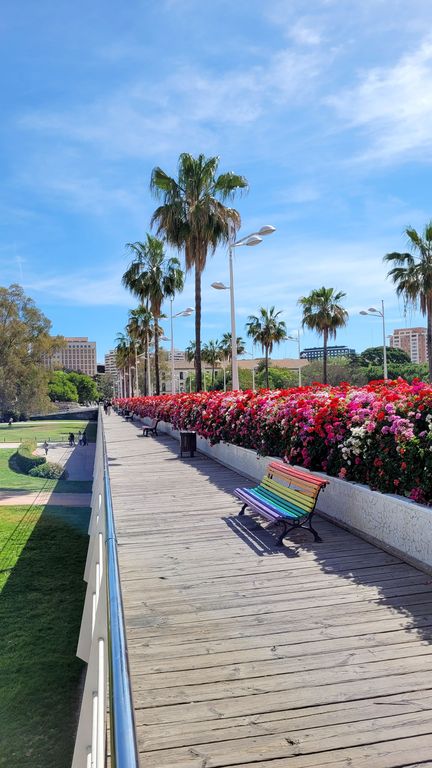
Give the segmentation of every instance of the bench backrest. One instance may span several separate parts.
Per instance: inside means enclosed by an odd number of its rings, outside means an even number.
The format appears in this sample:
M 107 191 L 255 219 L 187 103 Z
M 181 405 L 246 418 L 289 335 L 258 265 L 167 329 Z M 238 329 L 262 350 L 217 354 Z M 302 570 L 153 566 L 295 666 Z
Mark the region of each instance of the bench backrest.
M 148 428 L 154 429 L 156 428 L 160 420 L 155 418 L 151 419 L 149 418 L 151 417 L 145 417 L 144 420 L 144 425 L 150 427 Z
M 271 462 L 268 467 L 267 475 L 262 480 L 261 485 L 269 491 L 279 496 L 297 507 L 306 511 L 310 511 L 314 509 L 318 495 L 321 489 L 327 485 L 329 481 L 324 479 L 319 478 L 307 472 L 301 471 L 280 462 Z

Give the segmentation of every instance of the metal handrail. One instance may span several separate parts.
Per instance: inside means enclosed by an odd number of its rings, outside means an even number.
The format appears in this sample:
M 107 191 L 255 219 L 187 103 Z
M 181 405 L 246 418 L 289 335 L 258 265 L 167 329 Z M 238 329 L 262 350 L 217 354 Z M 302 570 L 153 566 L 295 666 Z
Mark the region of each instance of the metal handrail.
M 72 768 L 103 768 L 106 764 L 106 726 L 107 690 L 109 690 L 109 705 L 111 752 L 111 768 L 139 768 L 139 763 L 129 667 L 116 537 L 107 453 L 102 413 L 100 408 L 97 438 L 92 501 L 92 511 L 89 528 L 90 539 L 84 578 L 88 582 L 78 645 L 77 655 L 87 663 L 87 668 L 73 759 Z
M 106 570 L 107 588 L 108 630 L 110 714 L 111 758 L 111 768 L 138 768 L 139 762 L 136 735 L 136 729 L 129 668 L 128 656 L 118 558 L 116 533 L 115 528 L 105 435 L 103 435 L 104 485 L 105 492 L 106 536 L 105 542 L 107 566 Z

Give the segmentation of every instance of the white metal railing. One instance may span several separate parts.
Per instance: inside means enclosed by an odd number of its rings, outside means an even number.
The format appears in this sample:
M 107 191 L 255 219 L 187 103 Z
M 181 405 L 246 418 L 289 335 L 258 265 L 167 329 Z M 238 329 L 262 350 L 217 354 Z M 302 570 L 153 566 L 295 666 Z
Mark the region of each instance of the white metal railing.
M 91 514 L 89 529 L 90 539 L 84 575 L 87 587 L 77 652 L 77 656 L 88 663 L 72 764 L 72 768 L 103 768 L 106 764 L 106 714 L 108 708 L 110 720 L 110 763 L 113 768 L 135 768 L 139 766 L 125 632 L 116 540 L 107 456 L 101 408 L 99 410 Z

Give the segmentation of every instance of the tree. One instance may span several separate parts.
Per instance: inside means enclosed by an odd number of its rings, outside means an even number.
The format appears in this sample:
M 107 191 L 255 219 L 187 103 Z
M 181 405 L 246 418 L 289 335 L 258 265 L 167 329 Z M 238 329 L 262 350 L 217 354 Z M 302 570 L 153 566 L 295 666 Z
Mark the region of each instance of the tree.
M 220 347 L 222 352 L 225 359 L 231 361 L 231 357 L 232 351 L 231 342 L 232 336 L 230 332 L 227 332 L 223 334 L 220 344 Z M 237 356 L 244 355 L 246 351 L 245 342 L 241 337 L 237 337 Z
M 50 333 L 51 323 L 17 283 L 8 288 L 0 287 L 0 416 L 4 419 L 5 413 L 14 412 L 16 416 L 49 409 L 48 385 L 49 373 L 46 366 L 53 353 L 63 347 L 65 341 L 61 336 L 52 337 Z
M 367 348 L 353 359 L 353 364 L 363 366 L 372 365 L 383 366 L 383 346 L 376 347 Z M 402 349 L 391 347 L 386 347 L 386 354 L 387 362 L 390 364 L 402 365 L 411 362 L 410 356 Z
M 126 397 L 131 396 L 130 378 L 131 358 L 133 351 L 131 348 L 131 341 L 129 336 L 123 333 L 118 333 L 116 339 L 116 345 L 115 349 L 116 353 L 116 365 L 120 372 L 121 376 L 121 396 Z M 126 385 L 126 381 L 128 381 L 128 385 Z M 128 369 L 128 374 L 125 373 Z
M 70 372 L 68 375 L 69 381 L 75 386 L 78 393 L 78 402 L 81 404 L 86 404 L 91 402 L 95 402 L 98 400 L 99 394 L 98 388 L 96 382 L 88 375 L 75 372 Z
M 147 242 L 138 242 L 126 244 L 134 257 L 128 269 L 123 275 L 122 282 L 143 304 L 148 300 L 149 308 L 154 319 L 155 369 L 156 395 L 160 395 L 159 348 L 160 329 L 157 322 L 161 316 L 161 307 L 165 298 L 174 298 L 175 294 L 183 290 L 184 282 L 184 274 L 180 267 L 179 259 L 173 257 L 167 258 L 164 251 L 163 242 L 147 233 Z
M 411 252 L 407 253 L 392 252 L 384 255 L 384 261 L 395 266 L 387 274 L 396 286 L 396 294 L 404 297 L 406 304 L 416 308 L 420 305 L 420 311 L 427 319 L 427 345 L 429 376 L 429 381 L 432 382 L 432 219 L 426 226 L 422 236 L 412 227 L 405 228 L 405 232 Z
M 143 389 L 145 397 L 149 394 L 148 389 L 148 374 L 147 370 L 149 345 L 152 340 L 153 335 L 152 316 L 145 304 L 140 304 L 137 308 L 129 311 L 129 321 L 127 325 L 127 331 L 138 347 L 140 352 L 143 351 L 144 361 L 144 374 Z
M 218 340 L 215 341 L 211 340 L 204 345 L 202 349 L 202 360 L 210 365 L 212 369 L 211 376 L 211 386 L 214 386 L 215 376 L 215 369 L 220 361 L 222 357 L 222 351 Z
M 174 179 L 159 167 L 153 169 L 151 177 L 151 190 L 163 203 L 153 212 L 152 225 L 156 225 L 158 235 L 162 235 L 169 244 L 180 250 L 184 249 L 186 271 L 195 270 L 195 337 L 196 351 L 195 358 L 196 386 L 198 392 L 202 386 L 201 357 L 201 277 L 205 268 L 208 252 L 213 253 L 220 243 L 226 243 L 234 236 L 241 223 L 240 215 L 237 210 L 225 206 L 224 201 L 233 198 L 238 190 L 247 189 L 248 184 L 244 177 L 230 172 L 218 175 L 219 157 L 206 158 L 202 153 L 196 158 L 187 153 L 183 153 L 179 156 L 178 167 L 178 179 Z
M 195 360 L 196 349 L 196 345 L 194 341 L 190 341 L 188 346 L 186 347 L 185 351 L 185 355 L 188 362 L 191 362 Z
M 275 312 L 275 307 L 273 306 L 268 310 L 261 307 L 259 316 L 250 315 L 246 324 L 247 335 L 252 338 L 254 343 L 260 344 L 265 355 L 265 375 L 266 387 L 269 388 L 269 356 L 273 349 L 274 344 L 278 344 L 285 339 L 287 335 L 285 322 L 278 319 L 281 311 Z
M 49 379 L 48 388 L 48 393 L 51 400 L 55 402 L 78 402 L 78 392 L 76 386 L 69 378 L 69 374 L 63 371 L 58 370 L 52 372 Z
M 348 312 L 338 303 L 347 295 L 341 291 L 337 292 L 332 288 L 323 288 L 313 290 L 308 296 L 300 298 L 298 303 L 302 307 L 303 313 L 302 326 L 314 331 L 323 336 L 323 378 L 324 384 L 327 384 L 327 347 L 329 338 L 335 338 L 338 329 L 346 325 L 348 318 Z

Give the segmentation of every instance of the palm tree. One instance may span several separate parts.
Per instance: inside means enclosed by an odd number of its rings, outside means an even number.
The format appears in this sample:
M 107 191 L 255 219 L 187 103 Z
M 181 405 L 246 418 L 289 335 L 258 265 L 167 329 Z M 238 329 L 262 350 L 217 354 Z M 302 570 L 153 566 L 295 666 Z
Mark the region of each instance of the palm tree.
M 338 303 L 347 295 L 341 291 L 337 292 L 332 288 L 323 288 L 313 290 L 308 296 L 300 298 L 298 302 L 303 310 L 302 328 L 306 327 L 314 331 L 323 336 L 323 378 L 324 384 L 327 384 L 327 346 L 329 338 L 335 338 L 338 329 L 346 325 L 348 318 L 348 312 Z
M 265 354 L 265 369 L 266 387 L 269 388 L 269 355 L 272 352 L 274 344 L 278 344 L 282 341 L 286 339 L 287 334 L 285 322 L 278 319 L 281 311 L 275 312 L 275 308 L 273 305 L 268 311 L 261 306 L 259 316 L 250 315 L 246 324 L 247 335 L 252 338 L 253 342 L 260 344 Z
M 196 349 L 196 345 L 194 341 L 190 341 L 188 346 L 186 347 L 185 352 L 186 359 L 190 362 L 194 361 L 195 359 Z
M 223 353 L 218 340 L 214 341 L 212 340 L 203 345 L 202 350 L 202 360 L 210 365 L 212 369 L 211 381 L 211 385 L 214 386 L 215 374 L 215 369 L 221 359 Z
M 129 320 L 126 329 L 128 333 L 133 340 L 135 345 L 135 350 L 143 353 L 144 363 L 144 396 L 148 395 L 148 373 L 147 369 L 148 363 L 148 355 L 149 343 L 151 342 L 153 333 L 152 324 L 152 316 L 148 309 L 145 305 L 140 305 L 135 309 L 129 311 Z M 138 373 L 136 369 L 136 380 L 138 383 Z
M 429 381 L 432 382 L 432 219 L 426 226 L 422 236 L 412 226 L 405 229 L 411 253 L 403 253 L 393 252 L 386 255 L 383 260 L 395 266 L 389 271 L 387 276 L 391 277 L 396 286 L 396 295 L 403 295 L 407 304 L 416 309 L 419 304 L 422 315 L 427 317 L 427 346 L 429 377 Z
M 196 158 L 187 153 L 183 153 L 179 156 L 178 167 L 178 179 L 172 178 L 158 166 L 154 168 L 151 175 L 151 190 L 162 203 L 153 214 L 151 222 L 168 243 L 179 249 L 184 249 L 186 271 L 195 270 L 195 334 L 196 352 L 195 356 L 196 388 L 198 392 L 202 385 L 201 358 L 201 276 L 205 267 L 208 253 L 213 254 L 219 243 L 226 243 L 233 238 L 241 223 L 240 215 L 237 210 L 225 206 L 224 201 L 233 198 L 238 190 L 247 189 L 248 184 L 244 177 L 230 172 L 218 175 L 219 157 L 206 158 L 202 153 Z
M 220 345 L 223 355 L 226 360 L 231 360 L 232 347 L 231 346 L 231 333 L 227 332 L 223 334 Z M 245 342 L 241 337 L 237 337 L 237 355 L 240 356 L 246 353 L 246 349 Z
M 163 242 L 148 234 L 146 242 L 137 242 L 127 244 L 128 249 L 133 253 L 134 257 L 129 267 L 122 277 L 123 285 L 139 298 L 142 304 L 148 299 L 149 308 L 154 319 L 155 373 L 156 394 L 160 395 L 159 348 L 159 338 L 161 334 L 158 321 L 161 316 L 161 308 L 163 300 L 167 298 L 174 298 L 175 294 L 183 290 L 184 282 L 184 274 L 180 267 L 179 259 L 173 257 L 167 258 L 164 251 Z
M 130 373 L 131 369 L 131 357 L 132 353 L 131 346 L 131 340 L 129 336 L 123 333 L 119 333 L 116 338 L 116 345 L 115 349 L 116 353 L 116 364 L 121 373 L 121 388 L 123 397 L 131 396 L 131 389 L 130 385 L 131 377 Z M 126 385 L 126 371 L 128 368 L 128 385 Z

